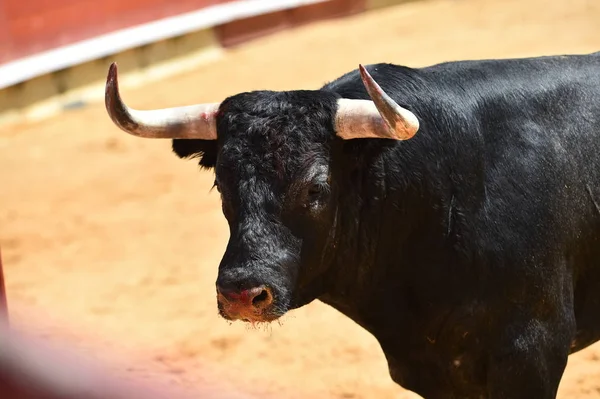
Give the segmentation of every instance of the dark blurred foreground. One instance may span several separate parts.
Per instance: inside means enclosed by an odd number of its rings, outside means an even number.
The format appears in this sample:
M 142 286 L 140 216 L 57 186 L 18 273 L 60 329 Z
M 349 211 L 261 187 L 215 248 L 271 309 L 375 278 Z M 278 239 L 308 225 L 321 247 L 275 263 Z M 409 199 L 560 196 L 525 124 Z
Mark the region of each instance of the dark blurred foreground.
M 158 381 L 123 379 L 99 365 L 87 360 L 70 350 L 51 345 L 8 328 L 5 322 L 0 321 L 0 399 L 133 399 L 137 398 L 152 399 L 189 399 L 193 398 L 220 399 L 250 399 L 249 396 L 213 389 L 190 391 L 178 390 Z

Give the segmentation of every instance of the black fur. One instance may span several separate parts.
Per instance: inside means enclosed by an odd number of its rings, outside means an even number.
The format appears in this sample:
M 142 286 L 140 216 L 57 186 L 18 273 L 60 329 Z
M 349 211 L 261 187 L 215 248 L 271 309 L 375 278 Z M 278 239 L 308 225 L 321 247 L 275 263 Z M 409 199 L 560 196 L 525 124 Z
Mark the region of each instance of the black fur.
M 417 114 L 421 127 L 415 138 L 404 142 L 370 139 L 344 141 L 334 135 L 333 121 L 338 97 L 369 99 L 356 70 L 314 91 L 242 93 L 224 100 L 218 120 L 218 142 L 173 140 L 173 149 L 179 157 L 199 156 L 202 167 L 213 167 L 232 235 L 219 269 L 218 285 L 239 287 L 266 284 L 273 287 L 276 303 L 274 317 L 317 298 L 334 307 L 371 332 L 378 339 L 388 361 L 393 380 L 428 399 L 443 398 L 554 398 L 569 354 L 600 340 L 600 53 L 587 55 L 453 62 L 417 69 L 387 64 L 370 65 L 367 70 L 395 101 Z
M 173 151 L 181 158 L 199 158 L 199 165 L 204 169 L 209 169 L 214 167 L 217 157 L 217 145 L 216 141 L 210 140 L 203 140 L 196 139 L 192 140 L 173 140 Z

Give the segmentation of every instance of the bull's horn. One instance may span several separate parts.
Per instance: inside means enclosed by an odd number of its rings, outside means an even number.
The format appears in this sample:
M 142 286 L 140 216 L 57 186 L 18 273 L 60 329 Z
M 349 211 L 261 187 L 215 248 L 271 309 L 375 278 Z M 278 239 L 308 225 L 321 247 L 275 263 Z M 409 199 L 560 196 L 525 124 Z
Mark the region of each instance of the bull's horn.
M 220 103 L 211 103 L 188 106 L 154 110 L 133 110 L 123 103 L 119 93 L 116 63 L 112 63 L 108 73 L 105 94 L 105 105 L 109 115 L 114 123 L 120 128 L 126 132 L 139 137 L 148 138 L 193 139 L 217 140 L 216 124 L 216 114 L 219 108 Z
M 416 116 L 410 111 L 400 106 L 384 92 L 362 65 L 359 66 L 362 80 L 372 100 L 338 99 L 338 109 L 336 115 L 336 134 L 344 139 L 367 138 L 385 138 L 399 140 L 406 140 L 412 138 L 419 129 L 419 122 Z

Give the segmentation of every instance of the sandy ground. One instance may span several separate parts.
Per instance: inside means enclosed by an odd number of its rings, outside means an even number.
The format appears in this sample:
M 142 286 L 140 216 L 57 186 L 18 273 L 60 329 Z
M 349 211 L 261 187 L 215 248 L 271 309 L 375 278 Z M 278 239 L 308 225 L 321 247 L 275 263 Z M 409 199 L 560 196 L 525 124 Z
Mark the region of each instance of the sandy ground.
M 209 193 L 213 175 L 199 171 L 193 162 L 183 162 L 170 153 L 170 142 L 135 139 L 113 128 L 101 103 L 40 123 L 0 132 L 0 240 L 5 262 L 10 303 L 16 326 L 35 326 L 37 334 L 68 339 L 93 356 L 104 359 L 111 353 L 134 355 L 141 361 L 130 372 L 147 374 L 156 369 L 166 370 L 176 384 L 193 385 L 205 380 L 205 372 L 217 373 L 230 383 L 257 393 L 275 394 L 279 398 L 304 397 L 341 398 L 417 398 L 391 382 L 381 350 L 373 338 L 339 313 L 317 302 L 289 314 L 280 324 L 257 331 L 238 323 L 229 324 L 217 316 L 214 289 L 217 267 L 229 235 L 216 192 Z M 124 93 L 125 100 L 135 107 L 157 107 L 218 100 L 236 92 L 254 89 L 314 88 L 360 64 L 384 61 L 419 66 L 445 60 L 591 52 L 600 50 L 600 3 L 594 0 L 553 1 L 537 0 L 439 0 L 382 10 L 344 20 L 322 23 L 270 37 L 229 52 L 223 60 L 181 77 Z M 600 344 L 572 356 L 560 390 L 560 398 L 600 398 Z M 40 318 L 33 320 L 25 318 L 33 312 Z

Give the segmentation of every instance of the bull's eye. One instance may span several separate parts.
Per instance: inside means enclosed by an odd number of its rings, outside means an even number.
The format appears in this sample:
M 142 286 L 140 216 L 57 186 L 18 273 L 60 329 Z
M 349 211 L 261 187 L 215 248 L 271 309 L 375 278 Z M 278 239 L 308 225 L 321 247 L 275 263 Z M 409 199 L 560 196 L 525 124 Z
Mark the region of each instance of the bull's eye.
M 309 188 L 308 189 L 308 194 L 310 198 L 318 196 L 321 192 L 321 185 L 319 184 L 311 184 Z
M 326 183 L 322 183 L 312 183 L 307 189 L 307 201 L 309 205 L 313 205 L 320 202 L 324 200 L 329 191 L 329 187 Z

